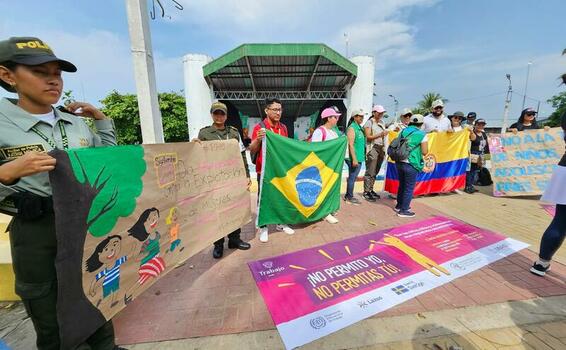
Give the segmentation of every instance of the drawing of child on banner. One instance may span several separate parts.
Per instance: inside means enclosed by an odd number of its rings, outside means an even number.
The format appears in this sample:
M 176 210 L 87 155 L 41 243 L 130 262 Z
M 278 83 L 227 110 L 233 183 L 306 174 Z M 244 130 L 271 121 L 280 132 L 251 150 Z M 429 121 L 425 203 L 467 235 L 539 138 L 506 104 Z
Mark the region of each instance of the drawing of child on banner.
M 178 207 L 173 207 L 169 210 L 169 214 L 166 218 L 166 224 L 170 226 L 169 230 L 170 244 L 168 251 L 172 252 L 175 251 L 176 247 L 180 245 L 181 240 L 178 236 L 180 228 L 180 224 L 178 222 Z M 179 251 L 183 251 L 185 247 L 180 247 Z
M 141 261 L 140 266 L 138 271 L 139 277 L 138 281 L 139 285 L 143 285 L 149 278 L 155 278 L 161 274 L 166 268 L 165 261 L 159 256 L 160 250 L 160 234 L 157 230 L 160 215 L 158 209 L 154 207 L 144 211 L 140 216 L 138 220 L 128 231 L 130 235 L 139 241 L 143 242 L 139 251 L 138 256 L 146 255 L 136 260 Z
M 381 241 L 372 241 L 373 243 L 390 246 L 394 247 L 406 254 L 409 258 L 418 264 L 422 266 L 427 270 L 438 277 L 442 276 L 438 271 L 450 276 L 450 271 L 439 265 L 434 261 L 421 253 L 416 249 L 410 246 L 398 238 L 387 234 L 384 234 L 383 242 Z
M 103 297 L 96 304 L 97 308 L 103 300 L 110 296 L 110 307 L 113 307 L 119 303 L 115 299 L 120 287 L 120 266 L 127 261 L 127 255 L 120 256 L 121 248 L 121 237 L 117 235 L 110 235 L 99 243 L 90 257 L 86 260 L 86 272 L 95 272 L 104 266 L 103 270 L 97 273 L 90 286 L 89 293 L 92 298 L 96 295 L 97 285 L 102 278 Z

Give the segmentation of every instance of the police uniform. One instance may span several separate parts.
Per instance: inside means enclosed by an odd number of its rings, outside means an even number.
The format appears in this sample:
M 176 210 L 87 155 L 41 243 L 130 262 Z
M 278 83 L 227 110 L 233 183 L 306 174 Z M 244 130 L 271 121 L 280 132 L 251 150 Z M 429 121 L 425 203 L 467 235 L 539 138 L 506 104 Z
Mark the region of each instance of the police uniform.
M 202 141 L 228 140 L 233 139 L 238 140 L 247 177 L 250 178 L 249 169 L 245 150 L 246 150 L 240 138 L 240 135 L 238 129 L 232 126 L 227 126 L 223 129 L 218 129 L 213 125 L 205 127 L 200 130 L 197 138 Z M 228 235 L 229 243 L 228 242 L 229 248 L 237 248 L 241 241 L 240 237 L 241 229 L 237 229 Z M 222 250 L 224 242 L 224 237 L 214 243 L 215 248 Z M 243 249 L 248 249 L 249 247 Z
M 20 178 L 17 182 L 11 185 L 0 184 L 0 208 L 13 216 L 9 229 L 16 292 L 21 298 L 37 333 L 37 348 L 42 349 L 60 349 L 59 332 L 56 309 L 57 299 L 57 278 L 55 266 L 57 247 L 54 215 L 48 173 L 44 172 Z M 64 149 L 116 145 L 116 138 L 112 120 L 95 120 L 94 125 L 98 132 L 93 132 L 80 117 L 54 109 L 53 125 L 39 119 L 17 106 L 17 100 L 2 98 L 0 102 L 0 165 L 4 164 L 24 155 L 28 151 L 48 152 L 54 149 Z M 115 349 L 114 332 L 111 320 L 95 332 L 79 349 Z

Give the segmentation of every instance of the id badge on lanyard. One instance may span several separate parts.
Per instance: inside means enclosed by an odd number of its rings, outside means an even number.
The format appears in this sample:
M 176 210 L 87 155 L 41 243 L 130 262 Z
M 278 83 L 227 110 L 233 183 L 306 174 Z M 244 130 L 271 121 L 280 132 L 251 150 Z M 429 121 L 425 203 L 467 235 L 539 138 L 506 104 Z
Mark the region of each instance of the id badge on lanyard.
M 58 149 L 59 148 L 54 140 L 46 135 L 35 126 L 34 126 L 30 129 L 34 132 L 45 141 L 54 149 Z M 56 123 L 58 124 L 60 131 L 62 139 L 63 149 L 66 150 L 69 148 L 68 139 L 65 129 L 61 122 Z

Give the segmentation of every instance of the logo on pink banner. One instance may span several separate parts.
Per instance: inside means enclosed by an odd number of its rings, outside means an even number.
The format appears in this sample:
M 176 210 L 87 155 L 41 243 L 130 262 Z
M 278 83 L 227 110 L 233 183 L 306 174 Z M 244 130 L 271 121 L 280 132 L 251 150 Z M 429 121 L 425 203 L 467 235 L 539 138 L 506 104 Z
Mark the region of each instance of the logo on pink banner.
M 248 263 L 254 278 L 275 323 L 278 327 L 287 348 L 298 346 L 372 315 L 371 310 L 383 310 L 474 270 L 517 251 L 506 237 L 448 218 L 435 217 L 430 219 L 367 234 L 352 238 L 267 259 Z M 285 334 L 282 330 L 295 322 L 304 322 L 313 334 Z M 356 315 L 352 315 L 352 310 L 358 310 Z M 324 329 L 328 329 L 324 334 L 319 332 Z M 354 304 L 347 307 L 341 307 L 350 303 Z

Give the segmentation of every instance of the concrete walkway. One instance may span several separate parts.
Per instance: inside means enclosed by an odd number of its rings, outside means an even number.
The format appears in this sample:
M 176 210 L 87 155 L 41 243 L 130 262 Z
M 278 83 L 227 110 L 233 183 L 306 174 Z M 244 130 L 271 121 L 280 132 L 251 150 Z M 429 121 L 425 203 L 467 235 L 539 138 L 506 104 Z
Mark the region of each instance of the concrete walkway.
M 418 215 L 413 219 L 399 219 L 392 210 L 393 200 L 383 199 L 374 204 L 363 201 L 361 206 L 344 205 L 337 217 L 342 221 L 337 226 L 322 222 L 298 228 L 293 236 L 275 232 L 266 244 L 259 243 L 251 224 L 244 228 L 243 237 L 253 245 L 250 251 L 226 251 L 225 257 L 218 261 L 211 258 L 211 248 L 199 253 L 153 286 L 114 319 L 118 342 L 132 349 L 283 349 L 282 343 L 247 267 L 246 262 L 318 245 L 437 215 L 451 216 L 474 225 L 492 230 L 534 245 L 530 250 L 525 250 L 395 307 L 303 347 L 307 349 L 449 349 L 451 345 L 466 349 L 566 349 L 566 267 L 557 261 L 547 279 L 534 276 L 527 271 L 538 250 L 538 241 L 551 218 L 534 199 L 493 198 L 486 194 L 451 194 L 417 199 L 413 206 Z M 32 349 L 34 331 L 19 303 L 8 309 L 0 308 L 0 336 L 15 349 Z M 564 247 L 559 253 L 559 260 L 565 262 Z

